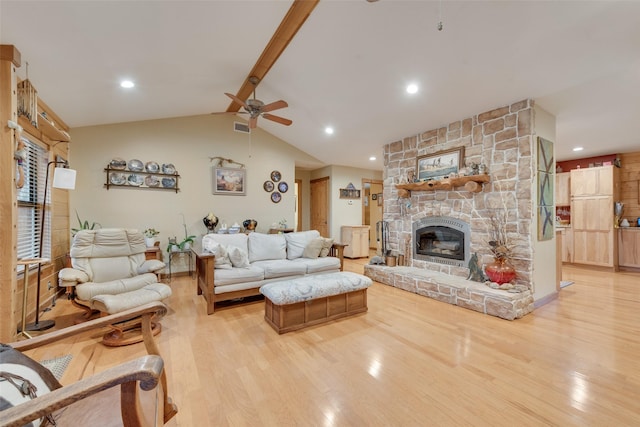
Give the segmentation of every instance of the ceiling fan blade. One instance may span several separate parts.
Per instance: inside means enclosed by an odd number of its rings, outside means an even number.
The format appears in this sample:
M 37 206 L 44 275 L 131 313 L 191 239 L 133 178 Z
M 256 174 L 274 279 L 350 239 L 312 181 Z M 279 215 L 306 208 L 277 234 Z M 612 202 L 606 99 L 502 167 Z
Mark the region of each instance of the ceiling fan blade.
M 270 114 L 266 113 L 261 115 L 266 119 L 288 126 L 292 124 L 292 121 L 288 119 Z
M 232 114 L 249 114 L 248 112 L 244 111 L 240 111 L 236 112 L 213 112 L 209 114 L 215 115 Z
M 267 112 L 272 111 L 274 110 L 288 107 L 288 105 L 286 101 L 283 100 L 279 100 L 265 105 L 261 108 L 262 113 L 263 112 Z
M 254 116 L 249 118 L 249 128 L 252 129 L 256 128 L 257 126 L 257 116 Z
M 245 102 L 233 94 L 227 93 L 224 94 L 227 95 L 229 97 L 234 101 L 243 107 L 247 109 L 249 109 L 248 108 Z

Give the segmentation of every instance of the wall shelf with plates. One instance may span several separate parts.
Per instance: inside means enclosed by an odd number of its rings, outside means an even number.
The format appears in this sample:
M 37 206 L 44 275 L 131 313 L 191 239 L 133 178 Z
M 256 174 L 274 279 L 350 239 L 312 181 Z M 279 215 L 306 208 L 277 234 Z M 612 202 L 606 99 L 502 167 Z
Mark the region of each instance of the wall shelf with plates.
M 160 190 L 179 191 L 178 181 L 180 176 L 177 172 L 172 164 L 163 164 L 161 168 L 156 162 L 148 162 L 144 164 L 140 161 L 135 159 L 128 162 L 118 159 L 113 159 L 104 170 L 106 175 L 106 181 L 104 186 L 108 191 L 111 187 L 124 188 L 153 189 Z

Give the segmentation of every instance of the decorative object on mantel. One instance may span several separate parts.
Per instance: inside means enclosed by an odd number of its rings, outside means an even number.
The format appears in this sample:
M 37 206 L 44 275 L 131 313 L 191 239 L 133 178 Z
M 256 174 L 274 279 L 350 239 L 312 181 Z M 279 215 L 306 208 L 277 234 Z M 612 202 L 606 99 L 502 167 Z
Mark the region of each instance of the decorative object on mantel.
M 346 188 L 340 189 L 340 198 L 343 199 L 360 199 L 361 191 L 355 188 L 355 186 L 351 183 L 349 183 Z
M 473 175 L 471 176 L 462 176 L 454 178 L 446 178 L 438 180 L 425 181 L 406 184 L 397 184 L 395 185 L 398 190 L 398 197 L 403 198 L 411 197 L 411 191 L 430 191 L 441 190 L 450 191 L 458 187 L 464 186 L 465 190 L 476 193 L 482 191 L 482 184 L 485 183 L 490 182 L 490 175 Z
M 253 232 L 257 226 L 257 221 L 253 219 L 245 219 L 247 220 L 243 221 L 243 226 L 246 232 Z
M 203 218 L 203 222 L 207 229 L 210 233 L 214 231 L 216 226 L 218 225 L 219 220 L 217 216 L 215 216 L 213 212 L 209 212 L 206 217 Z
M 34 127 L 38 128 L 38 105 L 37 107 L 38 99 L 37 91 L 29 79 L 29 63 L 26 61 L 26 79 L 17 84 L 17 109 L 18 115 L 26 117 Z
M 464 160 L 464 147 L 460 147 L 454 149 L 446 150 L 417 157 L 417 161 L 416 168 L 418 181 L 425 181 L 450 177 L 453 174 L 458 174 Z

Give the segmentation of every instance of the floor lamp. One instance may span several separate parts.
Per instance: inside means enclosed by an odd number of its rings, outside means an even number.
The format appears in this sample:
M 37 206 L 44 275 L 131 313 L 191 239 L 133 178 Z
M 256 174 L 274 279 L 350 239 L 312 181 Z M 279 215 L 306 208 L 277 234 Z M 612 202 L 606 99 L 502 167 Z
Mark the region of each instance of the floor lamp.
M 61 189 L 75 189 L 76 170 L 68 169 L 68 161 L 59 159 L 47 162 L 44 194 L 41 213 L 41 223 L 38 258 L 42 258 L 46 211 L 45 213 L 47 197 L 49 173 L 50 165 L 56 164 L 52 186 Z M 41 264 L 38 264 L 37 281 L 36 306 L 35 322 L 26 325 L 26 330 L 31 331 L 40 331 L 48 329 L 55 325 L 55 320 L 48 320 L 40 321 L 39 317 L 40 309 L 41 268 Z M 63 165 L 63 167 L 59 167 L 56 165 Z

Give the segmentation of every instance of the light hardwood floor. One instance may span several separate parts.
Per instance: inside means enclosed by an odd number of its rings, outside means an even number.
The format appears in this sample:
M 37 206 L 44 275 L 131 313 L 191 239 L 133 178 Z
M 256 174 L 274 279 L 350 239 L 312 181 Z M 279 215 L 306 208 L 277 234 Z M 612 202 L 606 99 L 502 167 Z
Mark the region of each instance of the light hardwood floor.
M 218 309 L 214 315 L 206 316 L 204 299 L 195 294 L 195 281 L 183 276 L 170 282 L 174 293 L 166 302 L 171 311 L 162 321 L 164 331 L 157 337 L 166 365 L 170 393 L 180 411 L 168 426 L 547 426 L 640 426 L 640 273 L 612 273 L 564 267 L 564 279 L 576 282 L 560 291 L 560 297 L 516 322 L 503 320 L 376 283 L 369 289 L 367 313 L 279 336 L 264 322 L 262 301 Z M 31 355 L 38 360 L 70 353 L 75 356 L 61 382 L 68 383 L 144 353 L 142 344 L 119 348 L 108 348 L 96 343 L 100 336 L 96 335 L 56 345 Z M 43 318 L 56 318 L 58 328 L 70 323 L 76 311 L 65 299 Z M 346 270 L 361 272 L 366 259 L 346 262 Z

